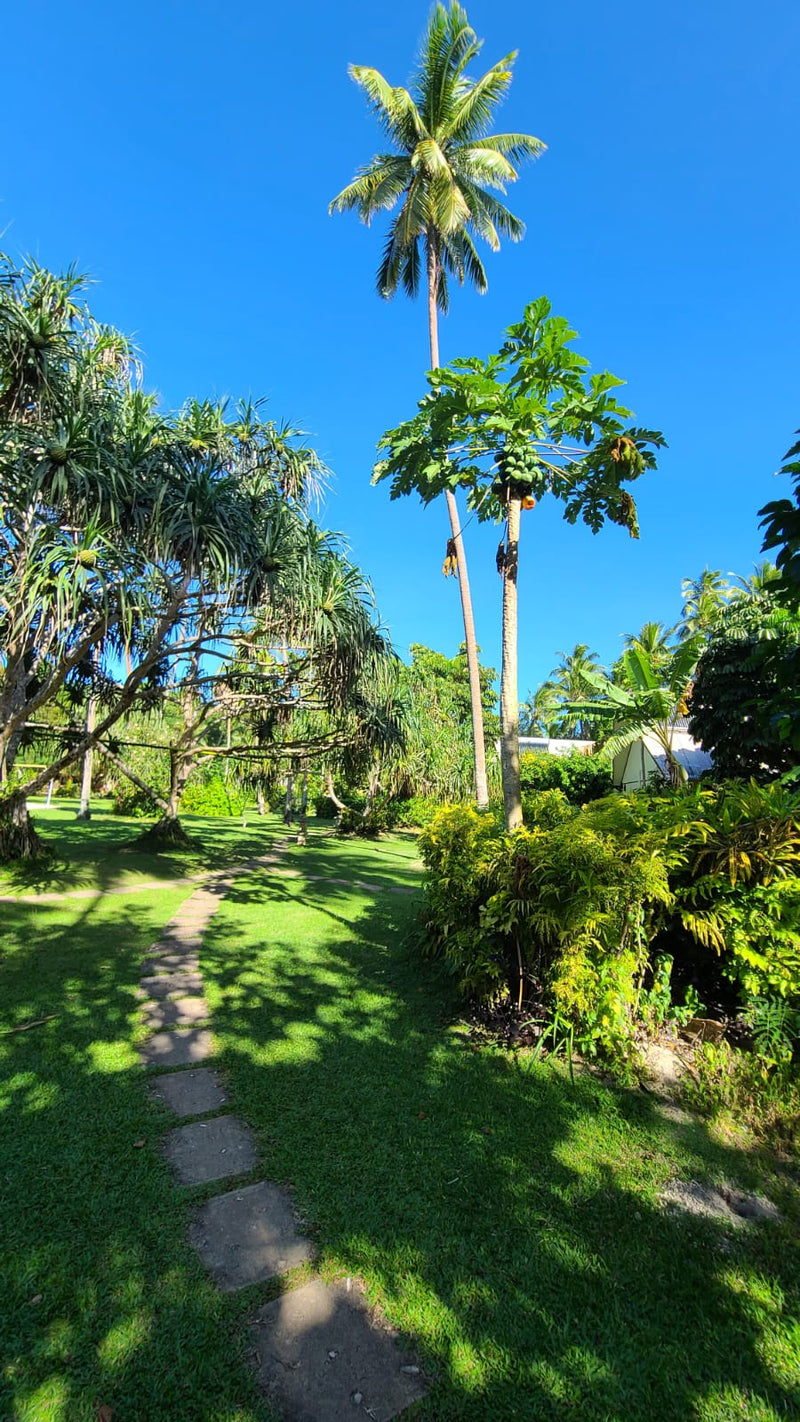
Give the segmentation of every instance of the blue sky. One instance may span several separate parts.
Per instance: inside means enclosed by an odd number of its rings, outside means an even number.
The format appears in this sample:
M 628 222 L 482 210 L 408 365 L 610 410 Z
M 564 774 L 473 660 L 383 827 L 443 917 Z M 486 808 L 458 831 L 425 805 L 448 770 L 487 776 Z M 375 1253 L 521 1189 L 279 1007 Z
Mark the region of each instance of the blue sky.
M 99 282 L 91 300 L 98 316 L 137 336 L 148 381 L 172 407 L 191 395 L 267 395 L 270 413 L 302 423 L 337 476 L 323 521 L 344 532 L 375 584 L 379 605 L 401 652 L 416 640 L 452 653 L 461 637 L 457 588 L 440 573 L 447 533 L 445 512 L 369 487 L 375 446 L 382 431 L 412 414 L 423 389 L 427 352 L 425 305 L 373 294 L 382 231 L 327 213 L 327 203 L 379 146 L 378 131 L 346 69 L 349 61 L 375 65 L 395 84 L 408 81 L 428 5 L 387 6 L 359 0 L 298 5 L 140 0 L 136 6 L 31 0 L 3 10 L 5 142 L 0 173 L 1 245 L 57 268 L 75 260 Z M 594 364 L 623 376 L 638 422 L 663 429 L 671 447 L 636 489 L 642 533 L 639 544 L 613 526 L 594 537 L 545 505 L 525 516 L 521 554 L 520 691 L 534 687 L 574 642 L 586 642 L 611 661 L 623 635 L 649 619 L 675 620 L 680 610 L 680 581 L 707 565 L 746 573 L 759 557 L 758 507 L 783 489 L 772 477 L 800 419 L 798 328 L 798 184 L 800 8 L 794 0 L 674 0 L 668 5 L 472 1 L 468 18 L 484 41 L 481 69 L 517 47 L 516 78 L 496 127 L 531 132 L 549 144 L 544 158 L 525 169 L 508 200 L 527 225 L 526 240 L 487 257 L 489 293 L 457 292 L 441 334 L 442 359 L 491 352 L 530 299 L 544 292 L 581 333 L 580 348 Z M 497 532 L 472 525 L 467 536 L 479 638 L 486 660 L 499 664 L 500 581 L 493 566 Z

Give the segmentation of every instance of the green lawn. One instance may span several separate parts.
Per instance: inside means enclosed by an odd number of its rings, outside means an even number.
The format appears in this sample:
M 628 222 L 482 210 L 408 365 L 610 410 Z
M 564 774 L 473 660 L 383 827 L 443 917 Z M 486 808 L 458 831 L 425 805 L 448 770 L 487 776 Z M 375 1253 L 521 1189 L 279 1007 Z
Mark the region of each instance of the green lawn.
M 287 1183 L 318 1244 L 323 1273 L 359 1274 L 398 1327 L 415 1338 L 436 1380 L 418 1418 L 616 1422 L 658 1419 L 761 1422 L 800 1416 L 798 1190 L 792 1168 L 715 1140 L 701 1123 L 670 1124 L 649 1098 L 542 1065 L 530 1070 L 500 1050 L 474 1051 L 457 1033 L 450 987 L 414 955 L 409 939 L 418 902 L 413 895 L 357 890 L 333 879 L 411 886 L 419 878 L 413 839 L 395 835 L 375 845 L 323 839 L 318 828 L 307 850 L 289 849 L 283 865 L 303 869 L 303 879 L 258 872 L 238 879 L 208 932 L 203 967 L 233 1108 L 257 1130 L 265 1176 Z M 135 1052 L 139 1033 L 134 992 L 141 955 L 192 886 L 44 905 L 0 904 L 0 1031 L 54 1013 L 46 1025 L 0 1036 L 0 1240 L 2 1276 L 0 1418 L 9 1422 L 94 1422 L 105 1403 L 119 1422 L 267 1422 L 244 1362 L 249 1315 L 272 1290 L 258 1286 L 234 1297 L 218 1297 L 185 1240 L 192 1206 L 220 1187 L 179 1192 L 159 1151 L 170 1118 L 149 1102 Z M 786 1222 L 727 1235 L 716 1225 L 666 1216 L 657 1205 L 657 1192 L 672 1174 L 704 1180 L 720 1175 L 764 1189 L 785 1213 Z M 263 852 L 280 827 L 275 819 L 244 832 L 236 822 L 188 822 L 211 858 Z M 84 881 L 105 882 L 110 821 L 79 828 Z M 47 889 L 74 884 L 76 852 L 70 845 L 71 865 L 50 871 Z M 173 855 L 160 877 L 176 877 Z
M 93 801 L 91 822 L 79 823 L 76 818 L 79 800 L 54 800 L 48 811 L 42 801 L 32 800 L 30 806 L 38 834 L 52 852 L 48 857 L 16 866 L 0 865 L 0 894 L 21 896 L 33 893 L 119 888 L 151 880 L 171 879 L 196 874 L 266 852 L 277 835 L 284 832 L 279 816 L 273 814 L 260 818 L 254 810 L 247 813 L 245 828 L 240 818 L 215 818 L 186 815 L 181 821 L 196 844 L 192 850 L 161 854 L 139 848 L 135 842 L 152 821 L 113 815 L 110 801 Z

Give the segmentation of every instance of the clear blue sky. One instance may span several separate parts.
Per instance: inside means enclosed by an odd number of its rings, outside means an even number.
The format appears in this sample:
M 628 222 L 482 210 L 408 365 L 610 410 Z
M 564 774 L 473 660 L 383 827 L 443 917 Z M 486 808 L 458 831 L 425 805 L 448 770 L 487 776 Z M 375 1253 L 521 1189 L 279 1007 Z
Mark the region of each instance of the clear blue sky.
M 301 422 L 337 476 L 323 519 L 347 534 L 401 651 L 417 640 L 452 653 L 461 637 L 457 588 L 440 573 L 446 538 L 444 508 L 395 503 L 368 482 L 381 431 L 413 413 L 427 360 L 425 306 L 399 297 L 387 305 L 373 293 L 382 232 L 327 213 L 327 203 L 380 144 L 374 123 L 346 71 L 349 61 L 373 64 L 395 83 L 407 81 L 428 11 L 425 3 L 384 6 L 362 0 L 297 5 L 141 0 L 135 6 L 31 0 L 3 11 L 5 141 L 0 169 L 0 227 L 4 249 L 59 267 L 75 260 L 100 283 L 92 299 L 97 315 L 135 335 L 145 358 L 147 383 L 172 407 L 191 395 L 266 394 L 272 415 Z M 663 429 L 670 445 L 657 472 L 638 483 L 642 542 L 611 526 L 595 538 L 544 506 L 525 516 L 521 554 L 521 691 L 534 687 L 575 641 L 587 642 L 609 661 L 618 653 L 621 635 L 649 619 L 675 620 L 680 610 L 680 580 L 708 565 L 746 573 L 760 556 L 756 509 L 780 488 L 772 476 L 800 420 L 798 381 L 800 10 L 796 0 L 674 0 L 668 4 L 472 0 L 469 19 L 484 41 L 483 69 L 513 47 L 519 49 L 515 81 L 496 126 L 533 132 L 549 149 L 510 192 L 511 207 L 528 223 L 525 241 L 488 257 L 489 293 L 458 292 L 442 332 L 442 358 L 490 352 L 529 299 L 544 292 L 581 333 L 581 348 L 594 364 L 623 376 L 639 422 Z M 500 582 L 493 566 L 497 532 L 470 527 L 467 541 L 484 659 L 499 663 Z

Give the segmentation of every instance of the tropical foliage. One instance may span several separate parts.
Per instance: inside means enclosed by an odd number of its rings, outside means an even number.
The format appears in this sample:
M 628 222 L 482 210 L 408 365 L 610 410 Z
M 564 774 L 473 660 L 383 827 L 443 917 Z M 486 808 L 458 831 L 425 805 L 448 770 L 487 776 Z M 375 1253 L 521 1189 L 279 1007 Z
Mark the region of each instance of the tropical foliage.
M 394 658 L 377 621 L 368 585 L 337 544 L 311 524 L 305 507 L 326 473 L 297 432 L 265 419 L 259 405 L 191 402 L 175 416 L 162 414 L 142 388 L 134 352 L 123 336 L 98 324 L 80 298 L 86 282 L 72 271 L 59 278 L 31 263 L 19 272 L 2 258 L 0 295 L 0 855 L 24 855 L 37 849 L 25 801 L 95 746 L 163 811 L 163 828 L 176 826 L 179 799 L 203 746 L 219 747 L 221 724 L 250 731 L 251 746 L 227 745 L 228 753 L 262 758 L 276 710 L 298 727 L 292 743 L 277 754 L 310 754 L 369 742 L 369 685 Z M 159 787 L 127 764 L 115 737 L 120 722 L 137 710 L 152 710 L 170 700 L 167 782 Z M 35 765 L 21 751 L 37 736 Z
M 426 868 L 426 949 L 443 960 L 468 999 L 493 1000 L 508 995 L 544 1027 L 558 1021 L 581 1051 L 624 1064 L 635 1057 L 637 1034 L 647 1017 L 649 985 L 657 978 L 659 957 L 668 954 L 680 969 L 685 989 L 700 959 L 699 983 L 725 980 L 730 1005 L 746 1013 L 753 1003 L 781 1000 L 791 1008 L 800 1006 L 800 798 L 779 786 L 737 785 L 605 798 L 575 809 L 554 789 L 530 797 L 527 828 L 509 836 L 498 826 L 462 807 L 441 811 L 419 837 Z M 667 1016 L 681 1005 L 669 1002 Z
M 743 777 L 767 780 L 784 774 L 800 764 L 800 705 L 791 668 L 800 666 L 800 615 L 783 606 L 769 593 L 738 597 L 719 613 L 697 667 L 690 698 L 690 732 L 713 755 L 715 774 L 722 778 Z
M 553 316 L 546 297 L 527 305 L 522 321 L 508 328 L 501 351 L 484 361 L 472 357 L 428 374 L 429 392 L 419 403 L 417 416 L 383 435 L 374 480 L 390 479 L 392 499 L 414 492 L 427 504 L 445 489 L 466 488 L 469 504 L 481 521 L 492 520 L 504 527 L 496 562 L 503 581 L 503 653 L 501 683 L 501 760 L 506 821 L 509 831 L 522 824 L 518 757 L 517 584 L 521 511 L 549 494 L 564 503 L 564 517 L 572 524 L 580 518 L 596 533 L 607 520 L 626 526 L 632 536 L 638 536 L 635 503 L 624 485 L 655 465 L 655 451 L 665 443 L 662 434 L 630 425 L 631 412 L 612 393 L 622 382 L 608 372 L 588 375 L 589 361 L 571 347 L 577 334 L 563 318 Z

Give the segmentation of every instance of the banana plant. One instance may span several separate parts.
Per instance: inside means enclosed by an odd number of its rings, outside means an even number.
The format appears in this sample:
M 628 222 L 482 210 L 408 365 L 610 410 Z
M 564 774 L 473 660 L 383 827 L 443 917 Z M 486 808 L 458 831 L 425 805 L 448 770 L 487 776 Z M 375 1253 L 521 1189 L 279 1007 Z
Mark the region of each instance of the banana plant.
M 577 715 L 586 716 L 607 727 L 603 745 L 613 756 L 644 734 L 653 735 L 665 757 L 670 781 L 675 787 L 685 782 L 688 774 L 674 751 L 674 730 L 678 718 L 686 715 L 692 677 L 707 640 L 702 633 L 694 633 L 665 653 L 663 648 L 648 651 L 644 645 L 632 645 L 625 650 L 616 667 L 616 680 L 595 670 L 586 670 L 585 679 L 596 693 L 593 698 L 573 703 L 569 709 Z

